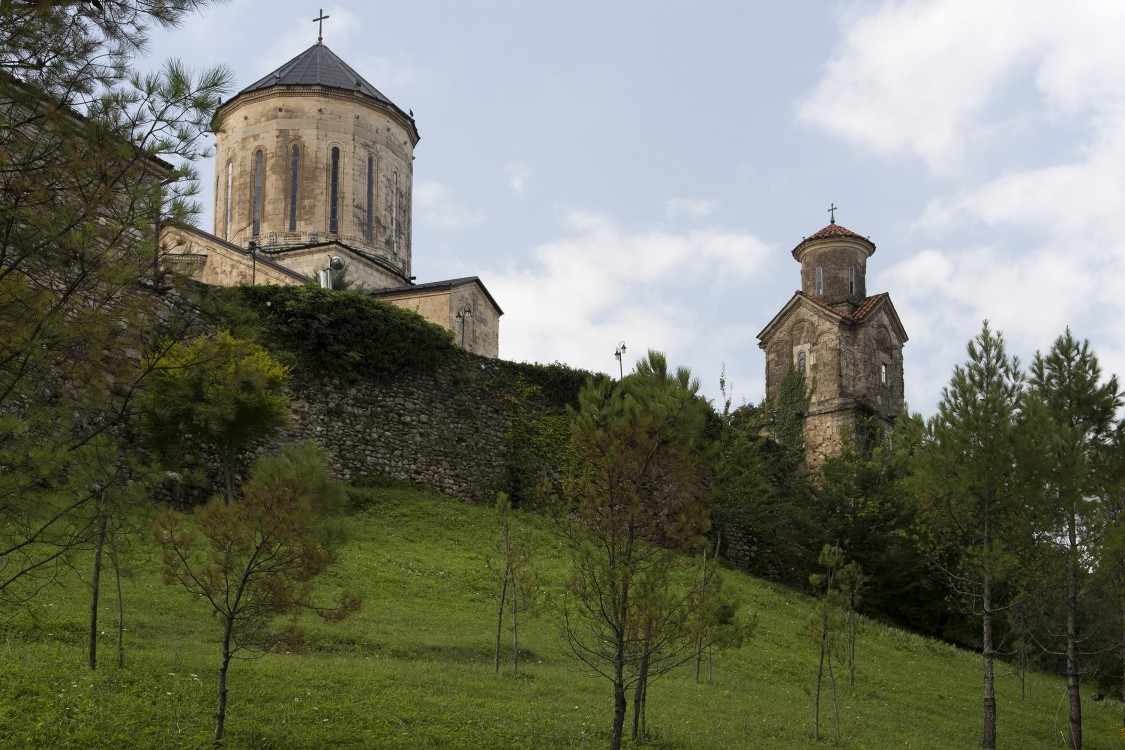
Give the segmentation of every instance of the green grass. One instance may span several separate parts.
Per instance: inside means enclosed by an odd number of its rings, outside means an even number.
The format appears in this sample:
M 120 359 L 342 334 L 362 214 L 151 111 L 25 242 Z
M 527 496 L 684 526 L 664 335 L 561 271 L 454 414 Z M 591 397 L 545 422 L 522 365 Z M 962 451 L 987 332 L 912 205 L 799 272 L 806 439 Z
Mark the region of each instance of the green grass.
M 402 489 L 356 490 L 338 562 L 320 579 L 324 594 L 348 587 L 364 596 L 363 610 L 342 624 L 307 622 L 305 639 L 287 651 L 235 662 L 231 667 L 227 746 L 235 748 L 599 748 L 607 746 L 612 703 L 608 682 L 581 668 L 563 649 L 550 598 L 558 596 L 566 569 L 564 548 L 544 519 L 517 513 L 517 522 L 536 536 L 536 569 L 547 600 L 541 618 L 521 625 L 521 672 L 494 674 L 491 662 L 495 623 L 491 576 L 484 565 L 497 537 L 491 510 Z M 126 668 L 115 667 L 113 586 L 103 578 L 101 666 L 95 673 L 84 665 L 88 588 L 78 580 L 44 594 L 0 625 L 0 748 L 202 748 L 211 746 L 219 629 L 202 604 L 159 580 L 158 555 L 146 539 L 137 539 L 129 555 L 126 588 Z M 757 635 L 746 647 L 716 656 L 714 683 L 699 685 L 688 667 L 654 682 L 649 693 L 649 722 L 653 748 L 810 748 L 812 742 L 813 686 L 817 656 L 804 633 L 811 602 L 802 595 L 727 570 L 725 584 L 743 610 L 753 610 L 761 618 Z M 840 687 L 844 748 L 975 748 L 980 738 L 980 657 L 933 640 L 866 622 L 859 638 L 857 685 Z M 1066 720 L 1063 681 L 1035 675 L 1026 703 L 1013 677 L 998 680 L 1000 748 L 1052 748 Z M 1086 702 L 1083 706 L 1087 749 L 1125 748 L 1120 730 L 1121 704 Z M 824 704 L 823 736 L 831 736 L 831 703 Z

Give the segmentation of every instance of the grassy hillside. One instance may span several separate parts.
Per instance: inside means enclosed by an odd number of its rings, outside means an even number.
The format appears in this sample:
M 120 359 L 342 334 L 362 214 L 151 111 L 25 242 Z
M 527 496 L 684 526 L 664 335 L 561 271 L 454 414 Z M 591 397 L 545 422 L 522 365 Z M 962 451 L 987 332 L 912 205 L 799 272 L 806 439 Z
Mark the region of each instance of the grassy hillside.
M 345 523 L 348 540 L 321 584 L 325 592 L 345 587 L 363 594 L 361 613 L 342 624 L 307 623 L 306 639 L 285 652 L 235 662 L 230 673 L 229 748 L 599 748 L 607 745 L 612 703 L 608 682 L 581 669 L 563 650 L 552 609 L 521 627 L 521 674 L 492 672 L 495 619 L 491 578 L 484 564 L 496 537 L 492 511 L 408 490 L 358 490 Z M 41 595 L 31 607 L 0 625 L 0 748 L 205 748 L 212 733 L 219 630 L 200 602 L 159 580 L 157 553 L 142 535 L 131 547 L 126 585 L 126 667 L 114 666 L 112 577 L 103 580 L 101 666 L 94 674 L 84 666 L 88 588 L 79 581 Z M 804 631 L 810 608 L 808 598 L 728 571 L 725 582 L 742 607 L 759 613 L 758 636 L 743 649 L 717 656 L 713 684 L 697 684 L 690 668 L 655 681 L 649 692 L 649 724 L 658 737 L 647 746 L 659 748 L 812 748 L 812 684 L 817 656 Z M 859 637 L 857 685 L 842 688 L 843 748 L 970 748 L 980 746 L 980 658 L 938 642 L 868 623 Z M 1000 747 L 1055 748 L 1057 729 L 1065 724 L 1064 682 L 1039 675 L 1030 681 L 1031 698 L 1023 703 L 1014 677 L 998 681 Z M 548 597 L 557 596 L 565 573 L 565 551 L 544 519 L 517 514 L 517 522 L 532 529 L 537 541 L 536 568 Z M 1087 748 L 1123 748 L 1120 704 L 1085 702 Z

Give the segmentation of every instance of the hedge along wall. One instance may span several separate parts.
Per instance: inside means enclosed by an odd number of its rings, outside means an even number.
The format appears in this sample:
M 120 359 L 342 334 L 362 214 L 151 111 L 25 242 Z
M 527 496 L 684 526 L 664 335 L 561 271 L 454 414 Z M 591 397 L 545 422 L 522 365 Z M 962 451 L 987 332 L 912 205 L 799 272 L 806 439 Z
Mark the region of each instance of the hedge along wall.
M 492 504 L 498 491 L 509 491 L 516 503 L 533 504 L 544 480 L 552 477 L 569 440 L 565 406 L 577 403 L 577 393 L 591 374 L 558 364 L 540 365 L 514 363 L 478 357 L 454 346 L 451 333 L 401 308 L 357 294 L 302 287 L 245 287 L 205 291 L 216 326 L 229 327 L 237 337 L 256 339 L 295 367 L 291 391 L 291 424 L 278 438 L 256 448 L 252 454 L 275 450 L 279 445 L 311 439 L 329 454 L 332 474 L 346 481 L 360 481 L 369 476 L 411 481 L 468 502 Z

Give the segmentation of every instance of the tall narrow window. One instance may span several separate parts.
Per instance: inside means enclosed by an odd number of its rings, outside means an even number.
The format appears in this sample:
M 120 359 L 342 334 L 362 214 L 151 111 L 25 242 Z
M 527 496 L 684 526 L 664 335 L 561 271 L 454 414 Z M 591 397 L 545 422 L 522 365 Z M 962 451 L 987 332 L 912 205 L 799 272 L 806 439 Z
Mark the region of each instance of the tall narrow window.
M 253 222 L 252 235 L 256 237 L 260 235 L 261 231 L 261 209 L 263 182 L 264 153 L 259 149 L 255 154 L 254 181 L 253 208 Z
M 291 160 L 291 177 L 289 203 L 289 211 L 288 232 L 296 232 L 298 183 L 299 173 L 299 147 L 295 143 L 292 147 Z
M 331 168 L 330 201 L 329 233 L 338 233 L 339 173 L 340 151 L 338 147 L 333 147 L 331 153 Z
M 374 160 L 373 156 L 369 155 L 367 161 L 366 205 L 366 224 L 365 239 L 370 243 L 373 239 L 374 188 L 375 183 L 374 166 Z
M 823 268 L 819 266 L 815 268 L 815 293 L 819 298 L 824 296 Z
M 230 242 L 230 230 L 231 218 L 233 171 L 233 162 L 228 160 L 227 169 L 226 191 L 225 202 L 225 214 L 224 239 Z
M 856 292 L 856 266 L 849 266 L 848 276 L 849 290 L 849 295 L 854 295 Z
M 889 369 L 887 363 L 881 363 L 880 370 L 880 374 L 881 384 L 885 386 L 889 385 Z
M 797 367 L 800 374 L 803 375 L 806 373 L 807 367 L 807 356 L 805 350 L 798 351 L 797 363 Z
M 392 250 L 393 254 L 398 254 L 398 220 L 397 216 L 398 210 L 398 176 L 397 171 L 393 173 L 392 197 L 391 212 Z

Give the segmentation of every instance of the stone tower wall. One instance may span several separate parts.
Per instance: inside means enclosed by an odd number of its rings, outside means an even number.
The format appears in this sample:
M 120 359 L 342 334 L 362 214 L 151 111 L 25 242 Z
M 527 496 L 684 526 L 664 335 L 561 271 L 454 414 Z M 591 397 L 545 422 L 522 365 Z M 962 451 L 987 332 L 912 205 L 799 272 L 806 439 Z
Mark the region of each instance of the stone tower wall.
M 895 419 L 904 405 L 904 389 L 903 342 L 899 338 L 885 310 L 879 310 L 854 332 L 854 343 L 848 349 L 850 376 L 847 381 L 852 385 L 850 396 L 869 405 L 875 413 L 886 419 Z
M 829 304 L 835 305 L 846 301 L 857 302 L 867 297 L 866 284 L 866 262 L 872 251 L 859 240 L 835 239 L 815 241 L 801 248 L 797 257 L 801 264 L 801 278 L 802 290 L 807 294 L 820 297 Z M 824 295 L 817 295 L 815 272 L 816 267 L 822 268 L 823 275 Z M 854 288 L 849 286 L 850 267 L 856 268 Z
M 317 87 L 280 87 L 242 95 L 222 109 L 224 131 L 217 136 L 214 234 L 244 248 L 254 238 L 263 248 L 276 249 L 335 239 L 382 258 L 400 277 L 395 285 L 408 283 L 411 275 L 411 225 L 413 152 L 415 137 L 408 121 L 394 108 L 357 93 Z M 331 156 L 333 147 L 340 149 L 337 189 L 337 232 L 330 232 Z M 259 234 L 253 237 L 256 154 L 260 149 L 263 155 L 263 178 Z M 295 224 L 291 232 L 292 148 L 298 146 L 298 172 Z M 368 237 L 367 172 L 369 155 L 373 159 L 374 171 L 371 233 Z M 227 222 L 228 170 L 230 218 Z

